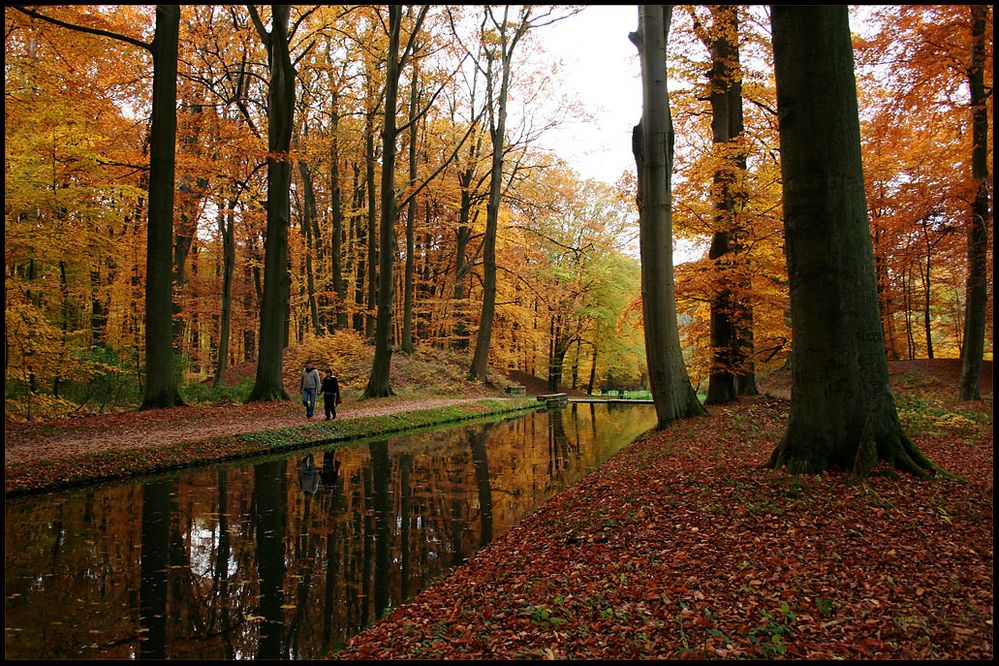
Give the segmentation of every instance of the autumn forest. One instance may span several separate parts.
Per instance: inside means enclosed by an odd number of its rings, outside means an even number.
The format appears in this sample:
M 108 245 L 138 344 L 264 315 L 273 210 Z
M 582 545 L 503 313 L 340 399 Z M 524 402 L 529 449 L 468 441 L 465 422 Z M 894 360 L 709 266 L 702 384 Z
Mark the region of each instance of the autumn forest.
M 566 75 L 545 63 L 545 33 L 586 8 L 554 6 L 77 6 L 11 6 L 5 9 L 5 397 L 7 418 L 24 420 L 79 412 L 182 404 L 192 387 L 225 387 L 228 371 L 242 367 L 250 401 L 283 398 L 290 362 L 322 348 L 329 358 L 367 348 L 369 364 L 354 386 L 368 397 L 392 395 L 390 367 L 397 357 L 437 349 L 463 368 L 470 380 L 491 384 L 516 371 L 543 379 L 551 390 L 649 389 L 644 339 L 651 310 L 643 308 L 638 219 L 641 184 L 632 169 L 613 183 L 584 179 L 538 138 L 564 119 L 542 103 L 554 77 Z M 978 357 L 992 354 L 991 141 L 992 19 L 987 6 L 872 6 L 851 15 L 863 176 L 884 352 L 889 359 L 959 358 L 964 348 L 969 317 L 984 324 Z M 754 393 L 756 377 L 791 364 L 792 331 L 771 21 L 767 7 L 676 6 L 668 26 L 669 108 L 672 120 L 672 229 L 674 241 L 693 249 L 675 265 L 675 317 L 689 385 L 711 404 Z
M 994 659 L 993 388 L 993 7 L 986 5 L 620 5 L 408 5 L 17 5 L 5 6 L 5 656 L 15 659 L 782 659 Z

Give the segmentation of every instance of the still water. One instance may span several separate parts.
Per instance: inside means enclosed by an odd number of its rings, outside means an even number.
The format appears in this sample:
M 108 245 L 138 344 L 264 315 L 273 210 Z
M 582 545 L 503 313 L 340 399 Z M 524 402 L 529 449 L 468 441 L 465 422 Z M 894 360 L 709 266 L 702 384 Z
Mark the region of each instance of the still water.
M 457 565 L 656 422 L 652 405 L 573 404 L 566 408 L 421 433 L 229 463 L 63 493 L 9 500 L 5 504 L 5 659 L 170 658 L 179 659 L 320 658 Z

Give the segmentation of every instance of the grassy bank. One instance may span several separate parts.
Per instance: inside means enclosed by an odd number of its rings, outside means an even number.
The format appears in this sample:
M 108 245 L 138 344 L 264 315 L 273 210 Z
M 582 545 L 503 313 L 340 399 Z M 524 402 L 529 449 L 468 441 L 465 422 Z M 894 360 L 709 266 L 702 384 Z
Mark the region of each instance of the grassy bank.
M 7 496 L 43 492 L 164 471 L 172 469 L 362 438 L 406 431 L 495 415 L 538 408 L 537 400 L 530 399 L 484 399 L 469 403 L 371 416 L 305 423 L 299 426 L 265 430 L 161 445 L 99 451 L 5 466 L 5 491 Z

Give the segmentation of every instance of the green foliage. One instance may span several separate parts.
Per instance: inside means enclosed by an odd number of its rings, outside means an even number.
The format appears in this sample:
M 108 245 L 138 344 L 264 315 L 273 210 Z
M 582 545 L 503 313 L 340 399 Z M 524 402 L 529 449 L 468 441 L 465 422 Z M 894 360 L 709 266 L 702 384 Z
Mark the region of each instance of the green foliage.
M 557 627 L 569 621 L 554 614 L 552 609 L 545 604 L 541 604 L 536 606 L 528 606 L 525 612 L 535 623 L 542 627 Z
M 750 630 L 749 635 L 750 639 L 760 650 L 763 656 L 767 658 L 780 657 L 785 655 L 787 648 L 783 638 L 797 618 L 786 602 L 782 602 L 779 610 L 776 615 L 763 610 L 764 623 Z
M 137 371 L 135 358 L 124 358 L 114 349 L 97 346 L 79 353 L 61 348 L 59 356 L 41 356 L 49 362 L 35 368 L 38 372 L 29 372 L 27 378 L 9 377 L 6 386 L 6 419 L 14 422 L 62 418 L 73 414 L 86 415 L 136 408 L 141 400 L 141 376 Z
M 912 435 L 968 434 L 974 432 L 977 426 L 991 421 L 991 415 L 987 412 L 978 411 L 973 408 L 963 408 L 957 409 L 945 406 L 938 400 L 930 396 L 910 393 L 896 394 L 896 406 L 900 420 L 907 431 Z
M 213 387 L 211 382 L 196 382 L 181 386 L 180 391 L 185 404 L 211 404 L 215 405 L 226 404 L 243 404 L 253 388 L 253 380 L 248 379 L 237 385 Z
M 830 617 L 833 611 L 834 603 L 832 599 L 820 598 L 816 598 L 816 605 L 820 613 L 824 617 Z

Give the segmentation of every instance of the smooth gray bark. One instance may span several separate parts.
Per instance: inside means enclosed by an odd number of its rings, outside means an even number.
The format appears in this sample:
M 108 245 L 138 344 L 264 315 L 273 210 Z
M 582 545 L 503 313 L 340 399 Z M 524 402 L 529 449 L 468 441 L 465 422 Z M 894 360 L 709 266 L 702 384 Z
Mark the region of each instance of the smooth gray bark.
M 705 413 L 689 380 L 683 361 L 676 318 L 672 254 L 671 180 L 673 158 L 673 133 L 666 79 L 666 42 L 672 15 L 670 6 L 639 6 L 639 30 L 629 36 L 639 50 L 642 73 L 643 107 L 641 123 L 634 128 L 633 147 L 638 174 L 638 204 L 640 219 L 641 276 L 646 355 L 651 389 L 657 413 L 658 428 L 662 429 L 674 420 Z

